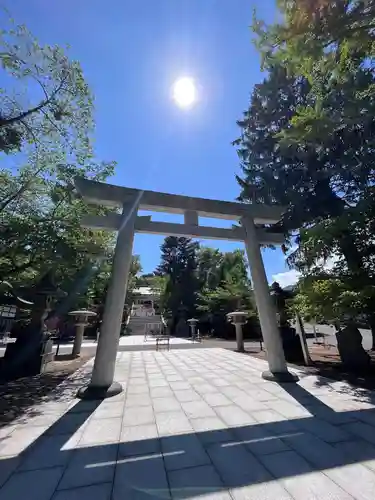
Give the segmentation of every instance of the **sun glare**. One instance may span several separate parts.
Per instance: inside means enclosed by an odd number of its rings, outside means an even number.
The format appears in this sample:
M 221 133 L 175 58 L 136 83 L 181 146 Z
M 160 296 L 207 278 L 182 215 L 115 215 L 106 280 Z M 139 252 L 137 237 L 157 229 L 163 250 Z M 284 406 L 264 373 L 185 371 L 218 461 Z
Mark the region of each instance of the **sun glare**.
M 173 88 L 173 98 L 176 104 L 181 108 L 188 108 L 192 106 L 196 100 L 196 88 L 195 83 L 193 79 L 188 77 L 184 77 L 179 79 L 174 83 Z

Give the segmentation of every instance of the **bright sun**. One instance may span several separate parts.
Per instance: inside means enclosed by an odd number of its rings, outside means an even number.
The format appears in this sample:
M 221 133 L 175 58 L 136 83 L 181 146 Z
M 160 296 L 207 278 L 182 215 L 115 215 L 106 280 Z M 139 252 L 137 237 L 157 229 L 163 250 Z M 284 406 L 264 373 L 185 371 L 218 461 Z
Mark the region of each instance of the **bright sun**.
M 177 105 L 182 108 L 188 108 L 192 106 L 196 100 L 196 88 L 195 83 L 193 79 L 189 77 L 184 77 L 179 79 L 174 83 L 173 88 L 173 98 Z

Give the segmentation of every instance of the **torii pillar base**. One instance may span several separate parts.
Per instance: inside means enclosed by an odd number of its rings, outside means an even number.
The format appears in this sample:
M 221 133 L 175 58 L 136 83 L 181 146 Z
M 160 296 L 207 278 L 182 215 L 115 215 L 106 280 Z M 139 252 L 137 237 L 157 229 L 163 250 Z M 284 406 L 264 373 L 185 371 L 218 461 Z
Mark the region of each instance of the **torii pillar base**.
M 86 400 L 100 400 L 112 397 L 122 392 L 123 388 L 121 384 L 117 382 L 113 382 L 110 387 L 101 387 L 88 385 L 83 387 L 78 390 L 77 395 L 78 398 Z

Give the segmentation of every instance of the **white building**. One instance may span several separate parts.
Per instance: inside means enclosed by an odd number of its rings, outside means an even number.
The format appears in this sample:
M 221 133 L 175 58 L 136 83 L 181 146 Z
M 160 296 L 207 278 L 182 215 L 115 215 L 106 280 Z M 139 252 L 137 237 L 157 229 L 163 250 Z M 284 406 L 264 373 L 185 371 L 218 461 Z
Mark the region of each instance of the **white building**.
M 159 314 L 159 306 L 160 292 L 156 289 L 146 286 L 142 286 L 133 290 L 133 295 L 134 297 L 130 315 L 133 317 L 149 317 L 154 316 Z

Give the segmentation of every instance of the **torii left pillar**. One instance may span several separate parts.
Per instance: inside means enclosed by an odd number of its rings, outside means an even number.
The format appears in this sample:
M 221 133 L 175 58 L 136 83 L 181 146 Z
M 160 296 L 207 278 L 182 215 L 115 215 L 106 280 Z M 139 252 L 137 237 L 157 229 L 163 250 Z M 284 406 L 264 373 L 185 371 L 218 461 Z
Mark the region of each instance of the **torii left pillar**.
M 120 393 L 123 389 L 120 383 L 114 381 L 115 368 L 122 320 L 128 282 L 128 278 L 131 266 L 134 235 L 134 229 L 138 208 L 138 203 L 123 205 L 121 224 L 118 232 L 113 261 L 110 283 L 108 289 L 93 370 L 91 380 L 89 385 L 81 388 L 78 392 L 77 396 L 83 399 L 101 399 L 113 396 Z

